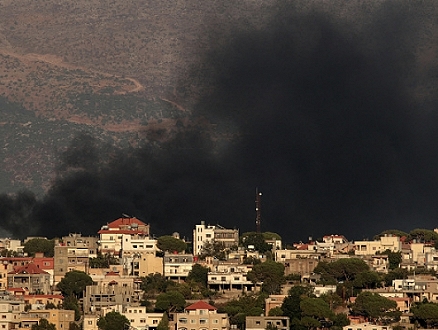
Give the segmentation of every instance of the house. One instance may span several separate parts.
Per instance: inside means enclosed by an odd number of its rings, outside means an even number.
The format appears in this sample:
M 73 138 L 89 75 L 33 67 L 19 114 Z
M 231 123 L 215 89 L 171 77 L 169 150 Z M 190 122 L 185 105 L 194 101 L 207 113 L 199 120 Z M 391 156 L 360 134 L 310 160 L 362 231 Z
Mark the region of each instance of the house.
M 107 224 L 107 225 L 102 226 L 98 233 L 99 235 L 99 241 L 98 241 L 100 253 L 105 254 L 115 255 L 119 256 L 121 251 L 123 251 L 123 235 L 128 235 L 138 240 L 149 239 L 149 234 L 150 226 L 147 224 L 134 217 L 125 216 Z
M 206 329 L 213 330 L 225 330 L 230 329 L 229 319 L 227 313 L 217 313 L 217 308 L 203 301 L 199 301 L 187 307 L 186 307 L 183 313 L 176 313 L 174 319 L 176 322 L 176 330 L 202 330 Z
M 30 263 L 25 266 L 15 269 L 17 270 L 12 271 L 7 274 L 7 278 L 8 288 L 26 288 L 30 294 L 47 294 L 51 293 L 51 289 L 50 282 L 51 275 L 47 272 L 39 268 L 33 263 Z

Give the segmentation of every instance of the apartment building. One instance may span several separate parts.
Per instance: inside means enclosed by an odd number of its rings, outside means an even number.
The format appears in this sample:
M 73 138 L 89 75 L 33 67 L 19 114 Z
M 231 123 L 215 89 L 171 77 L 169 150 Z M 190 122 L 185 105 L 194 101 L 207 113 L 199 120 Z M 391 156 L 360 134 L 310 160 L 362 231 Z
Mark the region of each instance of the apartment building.
M 217 308 L 203 301 L 199 301 L 187 307 L 186 307 L 183 313 L 176 313 L 174 320 L 176 320 L 176 329 L 179 330 L 202 330 L 206 329 L 213 330 L 226 330 L 230 329 L 229 319 L 227 313 L 217 313 Z
M 155 330 L 158 325 L 163 317 L 163 313 L 146 313 L 146 307 L 142 306 L 129 306 L 125 308 L 122 314 L 130 321 L 130 327 L 139 330 Z
M 24 301 L 18 298 L 8 294 L 2 294 L 0 297 L 0 329 L 4 330 L 15 329 L 19 327 L 20 323 L 20 317 L 21 313 L 23 313 L 25 309 L 25 305 Z
M 375 255 L 376 253 L 380 253 L 389 250 L 392 252 L 398 252 L 402 250 L 402 242 L 400 241 L 400 237 L 391 235 L 386 235 L 379 238 L 379 240 L 369 241 L 355 241 L 355 255 L 364 256 L 369 255 Z
M 195 229 L 193 231 L 193 254 L 196 256 L 200 255 L 206 243 L 220 242 L 219 243 L 223 244 L 224 248 L 229 249 L 235 247 L 237 248 L 239 241 L 239 229 L 227 229 L 219 225 L 206 225 L 204 220 L 199 225 L 195 225 Z
M 164 260 L 164 276 L 168 279 L 180 282 L 185 280 L 192 268 L 194 263 L 194 256 L 191 254 L 179 254 L 165 253 Z
M 131 280 L 132 284 L 124 283 L 119 284 L 115 279 L 105 285 L 99 285 L 87 286 L 85 292 L 83 300 L 83 305 L 84 313 L 87 314 L 105 315 L 108 310 L 113 310 L 121 312 L 134 301 L 139 301 L 139 296 L 140 292 L 135 288 L 132 279 Z
M 35 324 L 39 324 L 41 319 L 46 319 L 50 323 L 54 324 L 57 330 L 68 330 L 72 322 L 74 322 L 75 313 L 73 310 L 55 309 L 38 309 L 36 310 L 30 310 L 26 313 L 21 315 L 20 328 L 31 328 Z

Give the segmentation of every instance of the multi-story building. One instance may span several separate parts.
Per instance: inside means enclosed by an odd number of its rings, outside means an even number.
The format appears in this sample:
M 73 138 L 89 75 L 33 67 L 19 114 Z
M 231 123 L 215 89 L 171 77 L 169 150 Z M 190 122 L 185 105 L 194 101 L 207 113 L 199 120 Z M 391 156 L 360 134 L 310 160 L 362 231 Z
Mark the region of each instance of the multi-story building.
M 11 251 L 15 253 L 23 253 L 23 247 L 20 240 L 16 240 L 8 238 L 0 238 L 0 250 L 6 250 Z
M 124 239 L 127 240 L 125 235 L 129 235 L 134 240 L 143 241 L 145 245 L 149 239 L 149 225 L 134 217 L 130 217 L 126 216 L 118 219 L 106 225 L 102 226 L 101 230 L 98 232 L 99 236 L 99 251 L 103 254 L 120 255 L 124 248 Z
M 51 289 L 50 282 L 51 275 L 47 272 L 39 268 L 33 263 L 30 263 L 25 266 L 19 268 L 11 272 L 9 272 L 7 276 L 8 288 L 25 288 L 32 294 L 47 294 L 51 293 Z
M 369 241 L 355 241 L 355 255 L 359 255 L 363 256 L 368 255 L 374 255 L 377 253 L 381 253 L 389 249 L 392 252 L 398 252 L 402 250 L 402 242 L 400 241 L 400 237 L 391 235 L 384 235 L 379 240 Z
M 62 305 L 64 297 L 61 295 L 50 294 L 44 295 L 33 294 L 31 295 L 27 294 L 22 296 L 22 299 L 26 305 L 31 305 L 32 309 L 45 309 L 45 307 L 49 304 L 51 304 L 57 308 Z
M 22 300 L 8 294 L 4 294 L 0 296 L 0 329 L 15 329 L 19 327 L 20 321 L 20 315 L 24 312 L 25 308 L 25 304 Z
M 127 306 L 122 314 L 130 321 L 130 327 L 139 330 L 155 330 L 163 317 L 163 313 L 146 313 L 146 307 L 142 306 Z
M 121 313 L 125 307 L 129 306 L 133 300 L 138 301 L 138 292 L 134 289 L 134 284 L 130 285 L 123 283 L 119 284 L 115 278 L 107 285 L 99 285 L 87 286 L 83 300 L 83 308 L 85 314 L 94 314 L 102 316 L 109 310 L 117 311 Z
M 67 272 L 76 270 L 77 271 L 88 272 L 90 254 L 88 247 L 83 247 L 69 246 L 61 244 L 54 247 L 54 280 L 55 284 L 60 282 Z
M 70 325 L 74 320 L 75 313 L 73 310 L 55 309 L 40 309 L 36 310 L 30 310 L 25 314 L 21 314 L 20 328 L 31 328 L 35 324 L 39 324 L 41 319 L 46 319 L 50 323 L 55 325 L 56 329 L 63 330 L 69 329 Z
M 196 256 L 200 255 L 206 244 L 211 243 L 221 243 L 225 249 L 230 249 L 238 246 L 239 240 L 239 233 L 238 229 L 227 229 L 219 225 L 205 225 L 205 221 L 201 221 L 201 224 L 195 225 L 195 229 L 193 231 L 193 254 Z
M 176 313 L 175 317 L 177 330 L 185 330 L 189 329 L 194 330 L 202 330 L 206 329 L 213 330 L 227 330 L 230 328 L 228 316 L 226 313 L 217 313 L 217 308 L 203 301 L 199 301 L 185 308 L 184 313 Z
M 207 279 L 208 287 L 213 290 L 230 290 L 234 289 L 242 291 L 251 291 L 255 289 L 255 284 L 248 280 L 247 277 L 248 272 L 252 270 L 252 265 L 240 264 L 235 261 L 219 261 L 215 260 L 212 264 L 209 264 L 210 271 L 208 272 Z
M 185 280 L 192 268 L 194 263 L 194 259 L 193 255 L 189 254 L 178 254 L 166 253 L 164 257 L 164 276 L 168 279 L 173 280 L 179 282 Z

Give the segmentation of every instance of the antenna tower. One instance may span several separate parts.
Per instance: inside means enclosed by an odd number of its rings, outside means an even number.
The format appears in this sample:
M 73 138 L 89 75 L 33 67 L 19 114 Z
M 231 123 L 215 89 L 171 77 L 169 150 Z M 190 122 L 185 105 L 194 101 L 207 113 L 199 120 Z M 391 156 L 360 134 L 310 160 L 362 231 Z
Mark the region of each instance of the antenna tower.
M 255 208 L 256 212 L 256 231 L 257 233 L 261 233 L 261 199 L 262 193 L 258 191 L 258 188 L 256 188 L 256 198 L 255 202 L 256 206 Z

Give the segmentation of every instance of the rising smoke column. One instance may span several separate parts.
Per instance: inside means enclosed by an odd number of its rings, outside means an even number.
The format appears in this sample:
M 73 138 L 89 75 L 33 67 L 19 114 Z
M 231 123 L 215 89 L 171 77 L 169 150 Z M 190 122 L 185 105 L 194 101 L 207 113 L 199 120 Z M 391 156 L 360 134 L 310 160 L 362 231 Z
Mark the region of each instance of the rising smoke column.
M 30 219 L 34 233 L 49 236 L 64 235 L 74 230 L 94 235 L 103 223 L 114 220 L 123 212 L 150 223 L 154 233 L 165 234 L 176 231 L 189 236 L 194 224 L 201 220 L 247 231 L 255 229 L 254 190 L 257 185 L 263 193 L 262 229 L 281 233 L 286 241 L 305 239 L 309 235 L 316 237 L 336 232 L 353 239 L 372 235 L 389 228 L 409 230 L 415 227 L 433 227 L 438 213 L 435 198 L 438 182 L 434 165 L 438 156 L 435 98 L 431 96 L 426 103 L 415 94 L 418 83 L 417 42 L 425 12 L 434 12 L 422 5 L 417 12 L 397 2 L 373 2 L 367 7 L 356 1 L 346 9 L 341 3 L 331 2 L 334 7 L 326 6 L 323 1 L 307 2 L 293 1 L 267 8 L 260 25 L 254 20 L 247 26 L 238 21 L 224 33 L 212 26 L 213 45 L 191 74 L 198 79 L 184 81 L 181 90 L 190 90 L 191 85 L 200 94 L 194 110 L 194 117 L 204 117 L 214 125 L 183 130 L 172 140 L 139 149 L 119 149 L 102 145 L 88 136 L 77 138 L 63 156 L 57 179 L 45 198 L 34 205 Z M 16 234 L 22 234 L 8 223 L 4 228 Z

